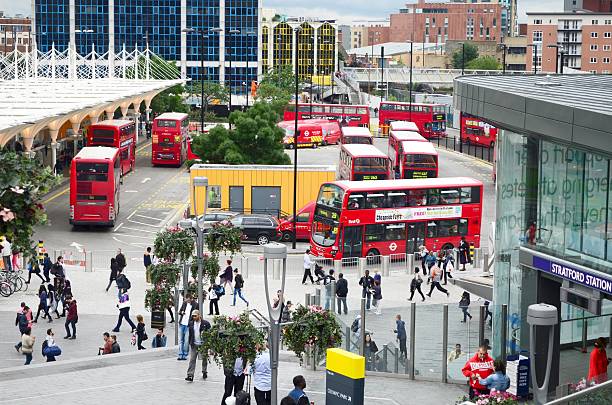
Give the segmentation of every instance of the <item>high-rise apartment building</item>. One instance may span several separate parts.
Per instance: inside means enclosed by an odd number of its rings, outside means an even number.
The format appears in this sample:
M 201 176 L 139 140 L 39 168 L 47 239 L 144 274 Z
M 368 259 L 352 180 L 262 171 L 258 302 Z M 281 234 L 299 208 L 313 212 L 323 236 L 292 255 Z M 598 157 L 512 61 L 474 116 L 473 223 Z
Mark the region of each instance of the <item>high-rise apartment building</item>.
M 564 66 L 589 72 L 607 74 L 612 72 L 612 13 L 560 12 L 562 13 L 527 13 L 528 18 L 527 37 L 530 42 L 527 58 L 527 69 L 532 70 L 535 62 L 537 71 L 548 72 L 555 72 L 555 68 L 560 61 L 556 54 L 563 52 L 564 56 Z
M 3 55 L 12 51 L 16 48 L 20 51 L 23 52 L 31 48 L 31 40 L 32 42 L 31 29 L 32 26 L 30 18 L 24 17 L 19 15 L 12 17 L 5 16 L 1 10 L 0 12 L 0 53 Z
M 79 54 L 86 55 L 93 49 L 100 54 L 109 51 L 116 55 L 125 47 L 129 53 L 137 47 L 142 51 L 148 45 L 152 52 L 169 61 L 176 61 L 180 67 L 182 75 L 197 80 L 213 80 L 228 84 L 230 79 L 234 93 L 247 91 L 243 83 L 258 79 L 259 20 L 260 8 L 259 0 L 37 0 L 33 0 L 34 31 L 38 49 L 46 52 L 53 46 L 62 52 L 72 43 Z M 201 35 L 196 32 L 183 32 L 188 28 L 207 31 L 202 50 Z M 203 49 L 205 70 L 201 73 L 200 62 Z M 208 32 L 212 28 L 221 28 L 222 32 Z
M 586 11 L 606 13 L 612 13 L 612 0 L 564 0 L 564 12 Z

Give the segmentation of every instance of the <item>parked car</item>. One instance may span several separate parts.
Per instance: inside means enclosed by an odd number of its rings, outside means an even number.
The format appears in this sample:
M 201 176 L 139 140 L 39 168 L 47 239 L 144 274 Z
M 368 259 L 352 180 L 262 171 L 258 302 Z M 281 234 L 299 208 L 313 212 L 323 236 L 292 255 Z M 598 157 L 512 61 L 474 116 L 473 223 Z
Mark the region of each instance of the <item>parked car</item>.
M 239 214 L 235 212 L 225 211 L 211 211 L 206 213 L 202 218 L 202 214 L 198 217 L 200 225 L 204 230 L 206 232 L 211 228 L 213 224 L 226 220 L 230 219 Z
M 229 219 L 233 226 L 242 229 L 244 241 L 255 242 L 260 245 L 264 245 L 272 241 L 278 241 L 281 236 L 279 229 L 279 223 L 278 219 L 270 215 L 256 214 L 239 214 Z

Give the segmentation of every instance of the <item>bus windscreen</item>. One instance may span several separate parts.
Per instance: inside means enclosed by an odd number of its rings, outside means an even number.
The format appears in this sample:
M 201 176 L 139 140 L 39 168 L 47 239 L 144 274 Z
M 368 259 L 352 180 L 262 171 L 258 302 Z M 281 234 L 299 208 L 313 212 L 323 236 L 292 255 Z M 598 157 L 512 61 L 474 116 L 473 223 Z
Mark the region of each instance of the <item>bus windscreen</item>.
M 93 130 L 92 139 L 92 143 L 96 145 L 105 144 L 110 145 L 114 145 L 115 131 L 110 129 L 97 128 Z
M 387 171 L 386 159 L 382 158 L 374 157 L 364 157 L 362 158 L 356 158 L 354 161 L 354 173 L 371 173 L 373 172 L 378 173 L 386 173 Z
M 77 163 L 76 165 L 77 181 L 93 181 L 104 182 L 108 181 L 108 163 Z
M 435 156 L 432 155 L 415 154 L 411 155 L 405 155 L 405 164 L 412 167 L 425 168 L 436 168 L 437 166 Z

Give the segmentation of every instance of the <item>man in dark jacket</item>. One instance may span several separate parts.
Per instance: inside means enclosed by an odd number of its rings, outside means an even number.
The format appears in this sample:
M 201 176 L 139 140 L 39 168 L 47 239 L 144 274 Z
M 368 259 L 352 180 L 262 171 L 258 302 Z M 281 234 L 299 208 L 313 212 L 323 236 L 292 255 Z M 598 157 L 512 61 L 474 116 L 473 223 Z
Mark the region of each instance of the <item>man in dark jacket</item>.
M 191 318 L 188 325 L 189 333 L 189 344 L 190 348 L 189 359 L 189 365 L 188 367 L 186 381 L 192 382 L 194 376 L 198 354 L 203 343 L 202 338 L 202 332 L 209 330 L 211 327 L 210 323 L 202 318 L 198 309 L 193 310 Z M 202 354 L 202 371 L 203 379 L 207 379 L 207 360 L 208 356 Z
M 78 321 L 77 302 L 71 297 L 67 297 L 65 305 L 67 308 L 67 314 L 65 324 L 66 335 L 63 339 L 76 339 L 76 324 Z M 72 335 L 71 335 L 69 327 L 70 325 L 72 328 Z
M 369 270 L 365 270 L 364 276 L 360 278 L 359 285 L 362 286 L 362 298 L 366 298 L 366 309 L 370 311 L 371 295 L 372 288 L 374 284 L 374 280 L 369 274 Z
M 120 248 L 119 247 L 116 257 L 117 263 L 121 272 L 127 265 L 126 259 Z
M 49 253 L 44 253 L 43 266 L 43 274 L 48 284 L 50 281 L 50 276 L 49 278 L 50 271 L 53 265 L 53 264 L 48 254 Z
M 397 340 L 399 341 L 400 354 L 405 360 L 407 357 L 407 349 L 406 347 L 407 335 L 405 327 L 405 322 L 401 319 L 401 315 L 399 313 L 396 317 L 396 327 L 393 332 L 396 333 Z
M 338 314 L 342 314 L 342 305 L 344 308 L 344 314 L 346 315 L 348 311 L 346 302 L 346 298 L 348 294 L 348 281 L 344 278 L 343 273 L 339 273 L 338 277 L 339 277 L 336 283 L 336 288 L 337 306 Z

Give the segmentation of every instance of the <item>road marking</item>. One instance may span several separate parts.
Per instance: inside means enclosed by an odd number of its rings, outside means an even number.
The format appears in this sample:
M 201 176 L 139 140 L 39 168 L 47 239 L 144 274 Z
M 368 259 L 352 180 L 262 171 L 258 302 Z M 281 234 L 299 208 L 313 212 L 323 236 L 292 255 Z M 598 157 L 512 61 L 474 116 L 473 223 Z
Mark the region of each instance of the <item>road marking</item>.
M 137 149 L 136 152 L 137 153 L 141 152 L 141 151 L 150 146 L 151 146 L 151 142 L 146 142 L 143 146 Z
M 155 239 L 154 237 L 148 236 L 131 235 L 131 234 L 118 233 L 115 235 L 122 236 L 133 238 L 137 238 L 151 240 Z
M 121 228 L 124 224 L 123 222 L 121 223 L 113 229 L 113 232 L 115 232 Z
M 136 190 L 126 190 L 123 192 L 128 193 L 138 193 L 138 191 Z
M 126 227 L 122 228 L 124 229 L 131 230 L 139 232 L 144 232 L 148 233 L 157 234 L 157 231 L 152 231 L 141 229 Z
M 135 214 L 135 216 L 141 217 L 143 218 L 155 220 L 159 221 L 163 221 L 163 219 L 147 216 L 140 214 Z
M 135 219 L 130 219 L 129 222 L 135 224 L 142 225 L 148 227 L 159 228 L 163 225 L 159 224 L 155 225 L 156 224 L 150 224 L 134 220 Z M 127 228 L 125 229 L 129 229 L 131 228 Z
M 148 177 L 144 179 L 141 181 L 141 184 L 147 183 L 147 182 L 151 180 L 152 179 Z
M 54 195 L 43 201 L 43 204 L 46 204 L 67 193 L 70 190 L 69 185 L 68 187 L 60 192 Z

